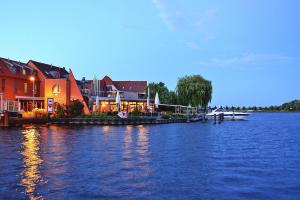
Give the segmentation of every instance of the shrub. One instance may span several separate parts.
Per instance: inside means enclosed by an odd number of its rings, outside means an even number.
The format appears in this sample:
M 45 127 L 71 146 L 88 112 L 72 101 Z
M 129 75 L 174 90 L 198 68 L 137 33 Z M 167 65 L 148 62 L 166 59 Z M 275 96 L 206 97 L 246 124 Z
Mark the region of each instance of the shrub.
M 131 116 L 139 116 L 140 115 L 140 111 L 137 109 L 139 108 L 135 108 L 134 111 L 131 112 Z
M 56 113 L 55 111 L 56 117 L 61 118 L 65 117 L 66 115 L 66 107 L 65 106 L 58 103 L 56 106 Z
M 161 116 L 163 119 L 169 119 L 173 118 L 173 117 L 172 113 L 166 113 Z
M 82 116 L 84 112 L 84 107 L 83 103 L 82 103 L 78 100 L 73 100 L 75 101 L 71 101 L 71 102 L 67 109 L 68 116 L 73 117 L 75 117 Z

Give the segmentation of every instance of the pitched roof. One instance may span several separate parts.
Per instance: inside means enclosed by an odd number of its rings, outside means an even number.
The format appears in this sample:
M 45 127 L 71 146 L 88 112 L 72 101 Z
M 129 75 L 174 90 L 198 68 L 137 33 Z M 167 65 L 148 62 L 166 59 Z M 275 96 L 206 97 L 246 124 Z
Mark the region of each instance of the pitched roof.
M 4 67 L 5 68 L 1 68 L 0 66 L 0 73 L 4 73 L 5 74 L 13 77 L 26 79 L 27 77 L 32 75 L 35 71 L 35 70 L 24 63 L 17 61 L 12 60 L 0 57 L 0 61 Z M 23 70 L 25 70 L 25 73 L 23 73 Z
M 107 85 L 113 85 L 117 90 L 131 92 L 144 93 L 144 91 L 147 86 L 147 81 L 113 81 L 107 76 L 106 76 L 101 80 L 100 81 L 100 90 L 105 91 Z M 86 80 L 85 83 L 88 84 L 92 85 L 93 84 L 93 80 Z
M 31 62 L 42 72 L 45 77 L 52 79 L 60 78 L 64 78 L 68 77 L 69 74 L 64 67 L 59 67 L 43 63 L 31 60 L 28 62 Z
M 108 85 L 113 85 L 113 83 L 112 79 L 108 76 L 106 75 L 102 80 Z
M 144 93 L 144 91 L 147 86 L 147 81 L 113 81 L 114 84 L 117 89 L 121 91 L 135 92 Z

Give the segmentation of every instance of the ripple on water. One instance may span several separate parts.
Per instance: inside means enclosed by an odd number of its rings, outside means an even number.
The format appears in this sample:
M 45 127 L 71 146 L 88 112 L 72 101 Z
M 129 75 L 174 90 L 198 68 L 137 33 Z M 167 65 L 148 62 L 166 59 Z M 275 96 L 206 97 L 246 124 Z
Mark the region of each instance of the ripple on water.
M 230 121 L 215 125 L 210 123 L 169 124 L 154 126 L 97 126 L 75 127 L 56 126 L 42 127 L 26 127 L 19 129 L 0 130 L 0 199 L 10 199 L 13 193 L 15 199 L 41 198 L 50 199 L 186 199 L 299 199 L 300 193 L 300 145 L 300 124 L 294 121 L 300 120 L 300 114 L 294 113 L 263 114 L 252 114 L 249 121 Z

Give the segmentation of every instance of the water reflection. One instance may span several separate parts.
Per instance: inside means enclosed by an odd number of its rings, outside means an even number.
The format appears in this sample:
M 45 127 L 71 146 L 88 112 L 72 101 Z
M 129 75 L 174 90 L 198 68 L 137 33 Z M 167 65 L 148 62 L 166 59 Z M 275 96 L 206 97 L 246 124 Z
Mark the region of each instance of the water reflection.
M 24 170 L 22 173 L 21 185 L 25 186 L 25 193 L 28 195 L 30 199 L 43 199 L 42 196 L 35 193 L 37 185 L 40 184 L 41 180 L 41 174 L 39 170 L 39 166 L 43 161 L 40 156 L 39 154 L 40 146 L 40 137 L 39 133 L 36 129 L 32 127 L 29 127 L 23 131 L 22 132 L 24 139 L 22 146 L 23 147 L 21 153 L 23 156 Z
M 110 133 L 110 126 L 103 126 L 102 129 L 103 133 L 107 133 L 106 134 Z
M 126 126 L 124 141 L 125 146 L 124 150 L 124 154 L 123 158 L 126 159 L 131 159 L 132 157 L 132 147 L 131 149 L 132 141 L 132 126 L 128 126 L 130 125 Z
M 139 173 L 143 181 L 140 182 L 136 184 L 136 187 L 139 189 L 146 189 L 150 182 L 149 178 L 151 175 L 153 170 L 152 169 L 150 164 L 151 160 L 150 158 L 149 141 L 149 129 L 142 125 L 141 125 L 139 126 L 138 127 L 138 132 L 136 150 L 138 162 Z
M 148 131 L 143 125 L 139 125 L 141 126 L 138 126 L 138 131 L 139 129 L 138 135 L 137 148 L 137 152 L 139 156 L 139 158 L 143 161 L 149 161 L 149 157 L 148 159 L 149 153 L 149 144 Z

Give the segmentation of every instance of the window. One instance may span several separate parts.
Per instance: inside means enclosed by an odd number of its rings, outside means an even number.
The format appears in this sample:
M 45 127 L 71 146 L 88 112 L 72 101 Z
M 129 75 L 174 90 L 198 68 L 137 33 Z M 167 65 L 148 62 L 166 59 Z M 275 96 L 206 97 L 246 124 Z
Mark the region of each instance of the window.
M 6 91 L 5 90 L 5 79 L 2 79 L 2 92 Z
M 17 93 L 17 80 L 14 80 L 14 92 Z
M 51 71 L 49 72 L 53 78 L 60 78 L 60 73 L 57 71 Z
M 25 75 L 26 75 L 26 70 L 24 69 L 22 69 L 22 74 Z
M 11 73 L 15 74 L 17 69 L 16 68 L 13 64 L 8 64 L 8 69 L 9 69 Z
M 37 84 L 34 84 L 34 94 L 37 94 Z
M 24 93 L 28 93 L 28 83 L 26 81 L 24 84 Z

